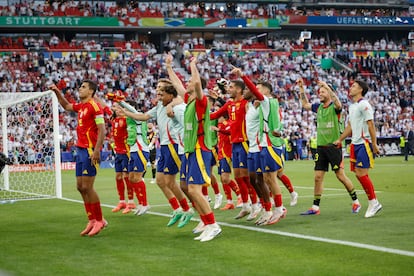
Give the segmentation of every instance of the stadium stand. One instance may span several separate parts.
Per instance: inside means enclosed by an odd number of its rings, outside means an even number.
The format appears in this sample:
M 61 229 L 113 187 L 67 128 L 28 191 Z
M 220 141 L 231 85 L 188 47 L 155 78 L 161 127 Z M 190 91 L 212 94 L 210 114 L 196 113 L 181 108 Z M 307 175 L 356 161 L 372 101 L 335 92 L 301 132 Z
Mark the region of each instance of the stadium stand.
M 147 99 L 155 99 L 155 82 L 166 74 L 163 65 L 163 52 L 172 51 L 176 58 L 176 67 L 182 79 L 186 79 L 190 55 L 200 55 L 200 73 L 208 79 L 210 89 L 220 77 L 231 78 L 229 64 L 240 67 L 255 80 L 266 79 L 272 83 L 282 106 L 286 134 L 298 133 L 304 148 L 303 156 L 307 156 L 306 147 L 308 138 L 315 132 L 314 114 L 301 110 L 295 89 L 295 81 L 301 75 L 305 80 L 313 102 L 317 100 L 317 92 L 314 86 L 317 77 L 330 82 L 336 89 L 341 100 L 345 104 L 344 113 L 346 115 L 348 99 L 347 91 L 354 78 L 363 77 L 370 85 L 370 91 L 367 96 L 375 108 L 375 119 L 379 137 L 384 137 L 384 154 L 400 154 L 396 143 L 405 125 L 413 120 L 414 65 L 412 40 L 407 39 L 409 29 L 395 31 L 391 29 L 379 36 L 375 33 L 360 37 L 361 31 L 347 29 L 342 38 L 335 30 L 338 26 L 329 26 L 329 30 L 321 31 L 316 28 L 312 38 L 304 40 L 297 35 L 303 28 L 292 25 L 279 33 L 268 30 L 251 32 L 243 30 L 226 33 L 220 32 L 211 38 L 211 29 L 192 31 L 175 31 L 165 27 L 158 30 L 161 34 L 152 36 L 147 29 L 138 31 L 133 35 L 129 32 L 115 29 L 114 33 L 122 33 L 121 38 L 96 29 L 81 28 L 70 35 L 61 30 L 45 28 L 37 32 L 20 29 L 14 32 L 1 25 L 0 48 L 0 92 L 24 92 L 45 91 L 50 82 L 56 82 L 70 102 L 77 98 L 75 91 L 81 79 L 89 78 L 99 83 L 99 97 L 112 90 L 124 90 L 130 99 L 138 101 L 142 112 L 148 110 L 155 103 Z M 0 6 L 0 16 L 99 17 L 136 18 L 223 18 L 266 19 L 281 16 L 317 16 L 414 17 L 414 9 L 405 3 L 388 6 L 383 3 L 371 6 L 360 3 L 343 7 L 333 1 L 329 4 L 309 7 L 305 1 L 292 1 L 272 4 L 259 2 L 233 4 L 205 2 L 201 4 L 189 4 L 182 2 L 141 2 L 133 1 L 120 5 L 113 1 L 82 1 L 82 6 L 76 1 L 29 1 L 21 3 Z M 70 161 L 75 132 L 75 118 L 62 113 L 60 120 L 61 146 L 64 153 L 62 160 Z M 19 144 L 30 136 L 30 130 L 19 129 L 17 124 L 12 124 L 16 134 L 13 138 L 12 150 L 20 148 Z M 342 68 L 325 68 L 323 63 L 329 61 L 342 64 Z M 110 153 L 109 139 L 105 145 L 105 156 Z M 77 32 L 84 32 L 86 37 L 78 36 Z

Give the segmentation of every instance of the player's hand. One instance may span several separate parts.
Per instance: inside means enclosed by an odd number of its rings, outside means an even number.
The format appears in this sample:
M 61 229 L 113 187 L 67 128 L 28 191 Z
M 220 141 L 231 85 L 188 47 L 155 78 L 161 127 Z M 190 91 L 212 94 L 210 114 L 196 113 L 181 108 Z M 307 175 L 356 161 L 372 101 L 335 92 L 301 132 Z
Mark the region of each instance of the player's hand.
M 282 135 L 283 134 L 279 131 L 277 131 L 273 130 L 272 133 L 273 136 L 277 137 L 281 137 Z
M 320 88 L 324 88 L 328 89 L 329 92 L 331 90 L 327 83 L 323 81 L 319 80 L 317 80 L 317 84 Z
M 303 88 L 304 82 L 302 78 L 301 77 L 297 79 L 296 82 L 296 84 L 300 87 L 298 88 Z
M 211 126 L 211 128 L 210 126 L 211 130 L 218 132 L 219 130 L 219 128 L 215 126 Z
M 339 148 L 343 147 L 342 146 L 342 142 L 339 140 L 337 140 L 333 142 L 333 146 L 334 145 Z
M 196 65 L 197 63 L 197 58 L 198 57 L 194 56 L 192 58 L 191 56 L 190 63 L 190 67 L 192 65 Z
M 380 153 L 379 148 L 377 144 L 372 144 L 373 148 L 373 153 L 377 156 L 379 156 Z
M 60 91 L 58 87 L 54 84 L 50 84 L 52 85 L 49 85 L 48 89 L 51 90 L 56 93 L 60 93 Z
M 174 113 L 172 106 L 173 105 L 167 105 L 166 108 L 166 113 L 168 117 L 173 118 L 175 114 Z
M 209 88 L 208 93 L 211 98 L 216 99 L 219 97 L 219 94 L 217 90 L 215 90 L 219 88 L 217 87 L 212 88 L 214 89 L 210 89 Z
M 173 57 L 170 52 L 166 55 L 165 60 L 166 65 L 171 65 L 173 61 Z
M 233 74 L 237 76 L 238 77 L 242 77 L 243 75 L 243 73 L 241 69 L 236 67 L 231 64 L 230 65 L 233 69 L 232 68 L 231 74 Z
M 126 116 L 126 112 L 121 106 L 117 105 L 116 105 L 114 106 L 113 107 L 114 111 L 116 112 L 117 116 Z
M 96 165 L 99 164 L 100 160 L 100 151 L 96 149 L 94 151 L 91 159 L 92 165 Z

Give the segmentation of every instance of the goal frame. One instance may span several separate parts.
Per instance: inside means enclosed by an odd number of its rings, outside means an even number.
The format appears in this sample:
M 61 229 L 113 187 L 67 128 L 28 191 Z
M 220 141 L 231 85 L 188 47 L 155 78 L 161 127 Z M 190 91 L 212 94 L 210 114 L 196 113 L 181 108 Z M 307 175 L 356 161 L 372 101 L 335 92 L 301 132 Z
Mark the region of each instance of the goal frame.
M 62 186 L 61 163 L 60 138 L 59 137 L 59 102 L 54 92 L 49 90 L 45 92 L 16 93 L 1 92 L 0 94 L 1 124 L 1 128 L 3 149 L 3 153 L 8 157 L 8 126 L 11 122 L 7 122 L 7 108 L 13 105 L 30 101 L 41 97 L 50 96 L 52 100 L 53 131 L 53 145 L 54 151 L 55 195 L 41 195 L 46 198 L 55 197 L 61 199 L 62 197 Z M 4 184 L 4 190 L 8 191 L 10 188 L 10 175 L 9 166 L 6 165 L 2 173 Z

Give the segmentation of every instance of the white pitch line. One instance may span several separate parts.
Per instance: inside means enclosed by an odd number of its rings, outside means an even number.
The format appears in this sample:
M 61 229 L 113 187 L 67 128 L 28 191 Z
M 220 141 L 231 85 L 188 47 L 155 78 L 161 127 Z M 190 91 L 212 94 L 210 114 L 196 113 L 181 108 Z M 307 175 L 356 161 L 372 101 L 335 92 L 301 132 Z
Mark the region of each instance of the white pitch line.
M 414 257 L 414 252 L 412 251 L 401 250 L 397 249 L 384 247 L 373 245 L 354 242 L 326 238 L 307 235 L 293 233 L 275 230 L 258 227 L 240 225 L 223 222 L 218 222 L 218 224 L 228 227 L 236 228 L 264 233 L 282 236 L 284 236 L 302 239 L 322 242 L 327 243 L 343 245 L 347 246 L 360 248 L 367 249 L 375 251 L 388 253 L 406 256 Z M 157 212 L 149 211 L 148 214 L 156 215 L 165 217 L 169 217 L 170 214 L 161 213 Z M 83 204 L 83 201 L 66 198 L 61 198 L 64 200 Z M 102 206 L 114 209 L 115 205 L 101 204 Z M 201 221 L 198 219 L 192 219 L 192 221 Z

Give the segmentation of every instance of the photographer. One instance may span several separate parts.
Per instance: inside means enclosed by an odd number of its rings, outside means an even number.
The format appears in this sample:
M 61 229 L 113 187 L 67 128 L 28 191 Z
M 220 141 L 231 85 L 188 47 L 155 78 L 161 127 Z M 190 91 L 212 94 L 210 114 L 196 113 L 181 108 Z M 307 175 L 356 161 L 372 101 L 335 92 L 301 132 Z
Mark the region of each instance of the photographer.
M 0 173 L 1 173 L 6 165 L 12 165 L 13 163 L 4 153 L 0 152 Z

